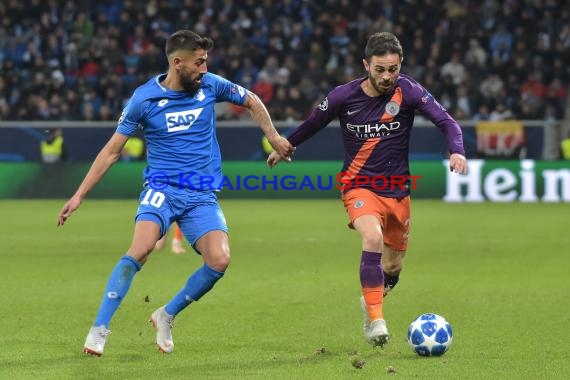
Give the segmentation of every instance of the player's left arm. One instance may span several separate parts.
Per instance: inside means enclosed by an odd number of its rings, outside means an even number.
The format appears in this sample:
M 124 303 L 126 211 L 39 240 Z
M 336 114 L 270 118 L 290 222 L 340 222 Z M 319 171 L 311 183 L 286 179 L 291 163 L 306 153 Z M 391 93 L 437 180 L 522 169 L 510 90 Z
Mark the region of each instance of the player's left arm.
M 289 160 L 295 149 L 288 140 L 280 135 L 274 126 L 270 116 L 265 106 L 256 94 L 246 89 L 247 92 L 245 101 L 242 105 L 247 108 L 253 118 L 260 126 L 272 147 L 281 156 Z
M 447 140 L 450 154 L 449 165 L 451 171 L 460 174 L 467 174 L 467 162 L 463 145 L 462 131 L 458 123 L 446 112 L 444 108 L 440 106 L 442 111 L 446 116 L 434 118 L 428 117 L 437 127 L 441 129 Z
M 416 99 L 415 103 L 417 109 L 421 112 L 440 129 L 447 139 L 450 155 L 449 163 L 451 171 L 461 174 L 467 174 L 467 162 L 463 142 L 463 137 L 461 128 L 457 122 L 447 111 L 430 93 L 417 83 L 413 83 L 410 90 L 412 99 Z
M 462 174 L 466 174 L 467 172 L 467 161 L 465 156 L 461 154 L 457 153 L 452 153 L 450 156 L 450 170 L 456 173 Z

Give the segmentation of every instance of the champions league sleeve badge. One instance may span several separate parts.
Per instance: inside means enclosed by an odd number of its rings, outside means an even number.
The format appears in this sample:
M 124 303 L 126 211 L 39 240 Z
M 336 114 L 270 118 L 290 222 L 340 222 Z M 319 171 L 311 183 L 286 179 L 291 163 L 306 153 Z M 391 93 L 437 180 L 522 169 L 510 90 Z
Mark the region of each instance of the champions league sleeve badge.
M 387 103 L 385 107 L 385 112 L 389 115 L 393 117 L 397 115 L 398 114 L 400 110 L 400 106 L 394 101 L 391 101 Z

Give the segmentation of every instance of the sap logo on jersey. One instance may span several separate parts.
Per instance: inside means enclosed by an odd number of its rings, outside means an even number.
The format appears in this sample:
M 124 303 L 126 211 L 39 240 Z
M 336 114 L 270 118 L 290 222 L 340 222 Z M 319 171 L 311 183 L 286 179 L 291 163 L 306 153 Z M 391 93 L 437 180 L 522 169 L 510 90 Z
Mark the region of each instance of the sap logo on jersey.
M 194 122 L 199 116 L 203 109 L 202 107 L 197 109 L 187 110 L 184 111 L 167 113 L 165 114 L 168 132 L 174 132 L 189 129 Z

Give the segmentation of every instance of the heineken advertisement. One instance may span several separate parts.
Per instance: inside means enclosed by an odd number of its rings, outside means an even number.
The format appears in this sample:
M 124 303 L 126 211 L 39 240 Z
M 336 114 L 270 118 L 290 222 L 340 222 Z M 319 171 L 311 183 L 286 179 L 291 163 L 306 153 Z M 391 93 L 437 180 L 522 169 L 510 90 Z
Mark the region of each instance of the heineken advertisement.
M 355 179 L 357 187 L 373 184 L 379 188 L 390 186 L 405 186 L 410 188 L 414 198 L 439 199 L 448 202 L 570 202 L 570 163 L 563 161 L 499 161 L 469 160 L 469 173 L 464 176 L 449 172 L 448 161 L 417 161 L 411 163 L 411 175 L 407 178 L 400 176 L 392 178 L 359 176 Z M 182 172 L 177 181 L 182 186 L 199 186 L 204 189 L 219 190 L 220 199 L 248 198 L 339 198 L 340 189 L 346 189 L 345 173 L 341 173 L 342 163 L 333 161 L 299 161 L 269 169 L 262 161 L 226 161 L 223 167 L 224 175 L 221 181 L 207 176 L 200 177 Z M 23 198 L 66 198 L 71 196 L 89 168 L 90 164 L 76 163 L 45 165 L 37 163 L 0 163 L 0 199 Z M 90 194 L 89 198 L 137 198 L 143 188 L 143 163 L 117 163 Z M 158 192 L 164 185 L 164 177 L 159 174 L 149 181 L 149 186 Z
M 442 200 L 449 202 L 480 202 L 484 201 L 501 202 L 570 202 L 570 162 L 564 161 L 536 161 L 532 160 L 510 161 L 498 161 L 470 160 L 468 165 L 469 171 L 467 175 L 463 176 L 447 173 L 445 181 L 446 186 Z M 447 166 L 447 161 L 442 164 Z

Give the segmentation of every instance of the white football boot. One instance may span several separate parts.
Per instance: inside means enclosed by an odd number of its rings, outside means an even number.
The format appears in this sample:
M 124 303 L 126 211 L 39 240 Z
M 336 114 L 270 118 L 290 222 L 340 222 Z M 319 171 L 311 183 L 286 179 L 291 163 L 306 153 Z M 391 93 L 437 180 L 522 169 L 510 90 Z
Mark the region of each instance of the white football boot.
M 95 326 L 91 327 L 86 339 L 84 346 L 83 352 L 87 354 L 99 357 L 103 354 L 104 348 L 106 342 L 107 336 L 112 332 L 104 327 L 106 326 L 100 325 L 102 326 Z
M 363 295 L 360 299 L 360 304 L 363 312 L 364 320 L 363 328 L 365 337 L 368 343 L 374 347 L 378 346 L 382 348 L 386 345 L 389 339 L 389 334 L 386 325 L 385 319 L 378 319 L 370 322 L 370 320 L 366 304 Z
M 172 328 L 175 317 L 168 314 L 165 309 L 165 306 L 162 306 L 152 313 L 150 320 L 157 332 L 156 342 L 158 346 L 160 351 L 164 353 L 171 353 L 174 348 L 174 344 L 172 336 Z

